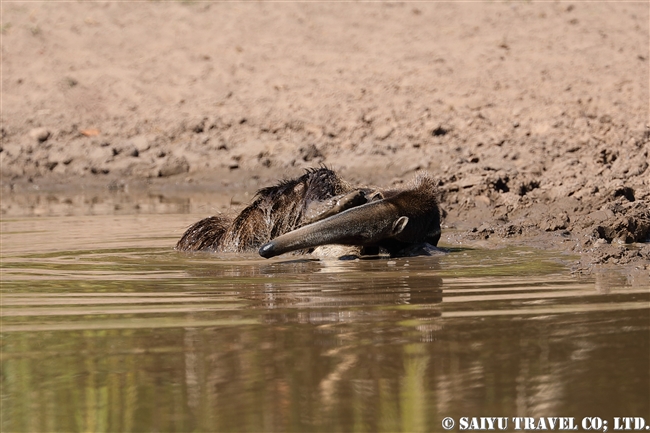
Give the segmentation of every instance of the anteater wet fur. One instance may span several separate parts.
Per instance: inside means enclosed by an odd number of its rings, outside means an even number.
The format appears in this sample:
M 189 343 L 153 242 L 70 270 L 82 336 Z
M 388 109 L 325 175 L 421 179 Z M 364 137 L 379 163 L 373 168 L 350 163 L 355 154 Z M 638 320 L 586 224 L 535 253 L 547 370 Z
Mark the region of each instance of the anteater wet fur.
M 326 245 L 344 245 L 356 247 L 356 254 L 375 253 L 381 249 L 393 256 L 421 254 L 436 246 L 440 236 L 440 211 L 437 203 L 435 181 L 426 174 L 418 174 L 404 189 L 388 190 L 353 186 L 344 181 L 332 170 L 324 167 L 309 170 L 302 176 L 259 190 L 253 202 L 232 220 L 222 216 L 215 216 L 204 219 L 191 226 L 177 243 L 176 249 L 187 251 L 247 252 L 259 249 L 260 255 L 267 258 L 294 251 L 305 253 L 330 251 L 325 248 L 317 248 Z

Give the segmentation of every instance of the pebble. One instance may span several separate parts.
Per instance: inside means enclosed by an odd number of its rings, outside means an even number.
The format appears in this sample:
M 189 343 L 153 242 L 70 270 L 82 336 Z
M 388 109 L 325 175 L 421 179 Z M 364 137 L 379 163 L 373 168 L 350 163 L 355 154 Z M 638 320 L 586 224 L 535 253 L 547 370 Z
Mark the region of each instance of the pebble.
M 187 128 L 189 130 L 195 133 L 200 133 L 204 132 L 206 126 L 207 118 L 203 118 L 199 119 L 194 119 L 188 123 Z
M 179 174 L 188 172 L 190 167 L 188 162 L 185 157 L 171 157 L 164 162 L 159 171 L 159 177 L 167 177 Z
M 150 140 L 144 135 L 139 135 L 137 136 L 131 137 L 130 142 L 137 150 L 140 154 L 141 153 L 149 149 L 151 145 L 150 144 Z
M 393 126 L 388 125 L 384 125 L 375 129 L 374 133 L 375 137 L 379 140 L 383 140 L 387 138 L 391 135 L 394 130 Z
M 116 146 L 112 148 L 113 156 L 116 156 L 121 154 L 133 157 L 138 157 L 140 152 L 136 146 L 129 142 Z
M 40 143 L 44 142 L 49 138 L 51 134 L 49 130 L 43 127 L 38 127 L 40 128 L 35 128 L 29 131 L 29 136 L 33 139 Z

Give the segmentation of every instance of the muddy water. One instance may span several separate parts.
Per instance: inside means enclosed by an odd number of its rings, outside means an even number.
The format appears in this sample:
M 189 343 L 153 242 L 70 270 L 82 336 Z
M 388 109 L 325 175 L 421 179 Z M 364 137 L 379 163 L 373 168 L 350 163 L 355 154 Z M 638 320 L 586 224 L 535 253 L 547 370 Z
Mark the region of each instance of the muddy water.
M 391 431 L 440 431 L 442 418 L 462 416 L 566 416 L 580 422 L 585 415 L 609 421 L 611 431 L 614 416 L 644 416 L 650 424 L 650 286 L 646 280 L 631 280 L 609 273 L 586 278 L 571 277 L 561 257 L 550 252 L 526 249 L 483 250 L 455 248 L 448 256 L 387 260 L 323 261 L 293 257 L 264 260 L 254 256 L 222 256 L 176 253 L 171 247 L 185 226 L 206 214 L 127 214 L 47 217 L 6 216 L 1 220 L 2 264 L 2 431 Z

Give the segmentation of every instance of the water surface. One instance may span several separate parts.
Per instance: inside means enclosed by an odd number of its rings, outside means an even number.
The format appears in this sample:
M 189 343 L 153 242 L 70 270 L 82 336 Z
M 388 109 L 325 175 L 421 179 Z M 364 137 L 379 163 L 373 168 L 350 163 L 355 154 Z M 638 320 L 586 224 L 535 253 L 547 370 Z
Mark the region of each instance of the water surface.
M 564 257 L 551 252 L 521 248 L 494 251 L 456 248 L 443 257 L 342 261 L 290 256 L 267 260 L 252 256 L 177 253 L 171 248 L 186 226 L 206 214 L 112 215 L 41 217 L 6 217 L 1 221 L 2 263 L 2 431 L 356 431 L 389 432 L 440 431 L 443 417 L 480 416 L 598 416 L 610 420 L 615 416 L 645 416 L 650 423 L 650 286 L 644 278 L 632 281 L 615 273 L 580 278 L 570 275 Z

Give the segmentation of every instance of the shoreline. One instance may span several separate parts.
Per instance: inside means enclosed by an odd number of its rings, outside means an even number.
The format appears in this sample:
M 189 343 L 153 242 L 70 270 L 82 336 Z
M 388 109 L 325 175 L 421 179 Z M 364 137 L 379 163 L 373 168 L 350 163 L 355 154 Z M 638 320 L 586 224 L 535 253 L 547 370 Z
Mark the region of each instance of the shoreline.
M 551 249 L 575 258 L 566 259 L 573 273 L 589 274 L 614 265 L 644 271 L 650 270 L 650 244 L 638 241 L 636 237 L 646 236 L 650 229 L 650 213 L 646 200 L 629 201 L 623 194 L 617 195 L 615 190 L 599 200 L 582 203 L 575 199 L 563 199 L 544 203 L 539 200 L 524 200 L 522 195 L 514 205 L 508 193 L 500 193 L 493 205 L 487 203 L 481 196 L 463 193 L 457 203 L 449 203 L 449 194 L 459 195 L 456 184 L 439 186 L 443 216 L 443 242 L 448 246 L 471 247 L 494 249 L 512 246 L 523 246 L 540 249 Z M 0 184 L 2 195 L 2 218 L 57 215 L 152 213 L 183 213 L 206 216 L 221 212 L 236 213 L 249 203 L 257 190 L 287 177 L 277 172 L 258 173 L 238 171 L 221 173 L 218 179 L 209 180 L 209 176 L 181 176 L 153 179 L 117 179 L 109 177 L 85 179 L 82 184 L 77 179 L 45 177 L 31 180 L 3 180 Z M 406 178 L 393 177 L 392 181 L 378 186 L 395 186 L 411 177 L 410 173 Z M 170 233 L 178 233 L 182 228 L 170 227 Z M 445 237 L 445 231 L 454 233 Z

